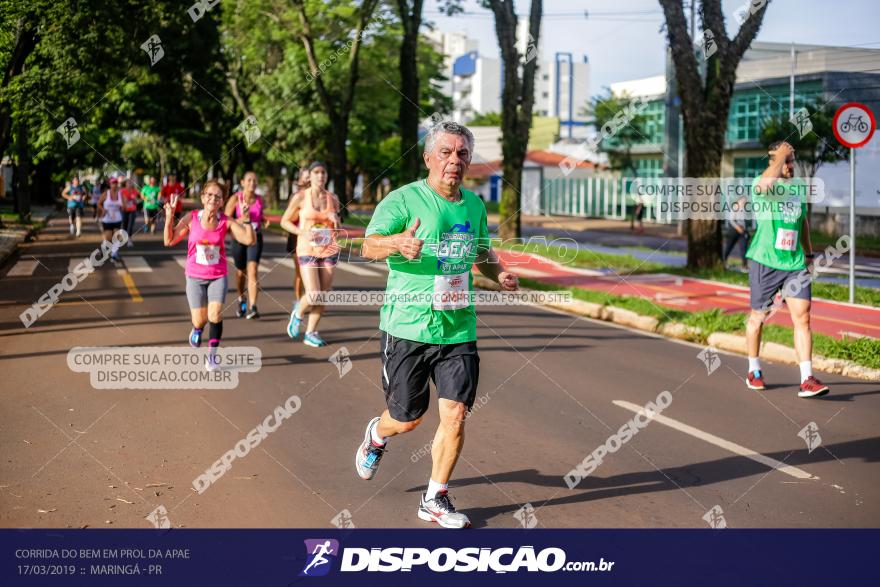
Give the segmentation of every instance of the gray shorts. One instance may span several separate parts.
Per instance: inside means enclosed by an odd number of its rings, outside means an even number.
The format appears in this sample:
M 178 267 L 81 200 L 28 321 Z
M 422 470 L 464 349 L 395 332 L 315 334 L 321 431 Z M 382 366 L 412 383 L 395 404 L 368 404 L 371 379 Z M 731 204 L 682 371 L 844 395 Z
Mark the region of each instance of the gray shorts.
M 781 291 L 783 298 L 795 298 L 811 301 L 811 287 L 812 279 L 807 269 L 790 271 L 775 269 L 749 259 L 748 264 L 750 292 L 750 307 L 754 310 L 770 310 L 773 304 L 773 300 L 776 294 Z
M 190 309 L 203 308 L 207 307 L 208 302 L 215 302 L 224 303 L 227 291 L 227 276 L 224 276 L 210 280 L 194 278 L 186 276 L 186 294 Z

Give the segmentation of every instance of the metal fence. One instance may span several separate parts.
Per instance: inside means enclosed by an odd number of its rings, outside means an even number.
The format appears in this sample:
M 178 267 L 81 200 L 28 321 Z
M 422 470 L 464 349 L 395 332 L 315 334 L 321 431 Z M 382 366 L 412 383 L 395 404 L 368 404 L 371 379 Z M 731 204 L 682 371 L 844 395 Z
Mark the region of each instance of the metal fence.
M 633 179 L 610 176 L 596 176 L 588 178 L 558 178 L 544 180 L 540 196 L 540 214 L 550 215 L 618 219 L 625 219 L 631 214 L 636 205 L 635 199 L 628 195 L 628 189 Z M 649 222 L 668 223 L 674 222 L 671 217 L 661 217 L 658 199 L 646 204 L 644 220 Z

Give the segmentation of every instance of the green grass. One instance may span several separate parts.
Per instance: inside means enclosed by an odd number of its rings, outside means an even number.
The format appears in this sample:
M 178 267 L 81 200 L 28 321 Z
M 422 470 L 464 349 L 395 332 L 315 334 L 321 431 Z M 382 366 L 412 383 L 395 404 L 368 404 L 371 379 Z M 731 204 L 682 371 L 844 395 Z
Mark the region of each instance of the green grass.
M 712 332 L 744 333 L 747 314 L 740 312 L 724 312 L 719 309 L 700 312 L 689 312 L 661 307 L 646 299 L 629 296 L 619 296 L 602 292 L 572 288 L 543 283 L 528 279 L 521 279 L 522 286 L 543 291 L 569 291 L 575 299 L 626 309 L 642 315 L 657 318 L 660 323 L 669 322 L 679 322 L 688 326 L 699 328 L 702 332 L 692 340 L 702 344 L 706 344 L 706 339 Z M 832 359 L 844 359 L 871 368 L 880 369 L 880 340 L 865 338 L 850 338 L 838 339 L 814 332 L 813 337 L 814 353 Z M 793 328 L 777 325 L 766 325 L 763 331 L 763 340 L 782 344 L 793 347 Z
M 859 236 L 856 240 L 856 253 L 860 255 L 865 255 L 880 256 L 880 237 L 876 236 Z M 829 246 L 835 245 L 840 236 L 828 236 L 823 233 L 813 230 L 811 233 L 811 242 L 815 251 L 823 250 Z
M 664 270 L 664 265 L 639 259 L 631 255 L 621 255 L 601 253 L 584 249 L 578 250 L 561 247 L 550 246 L 535 242 L 521 243 L 501 243 L 496 240 L 492 245 L 508 250 L 529 252 L 537 254 L 549 259 L 565 264 L 570 264 L 577 267 L 592 269 L 611 269 L 620 273 L 638 272 L 643 273 Z
M 870 368 L 880 369 L 880 340 L 865 338 L 850 338 L 838 339 L 813 332 L 813 349 L 815 354 L 834 359 L 845 359 Z M 764 341 L 775 342 L 789 346 L 793 346 L 793 329 L 788 327 L 773 325 L 768 325 L 764 328 L 762 337 Z

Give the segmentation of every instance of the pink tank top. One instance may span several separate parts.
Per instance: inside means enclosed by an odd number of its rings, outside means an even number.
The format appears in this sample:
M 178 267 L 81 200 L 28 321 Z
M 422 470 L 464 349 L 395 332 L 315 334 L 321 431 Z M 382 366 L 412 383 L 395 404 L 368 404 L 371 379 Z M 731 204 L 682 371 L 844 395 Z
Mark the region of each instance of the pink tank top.
M 227 264 L 225 250 L 225 238 L 228 228 L 227 216 L 219 212 L 219 220 L 217 228 L 213 230 L 208 230 L 202 227 L 200 220 L 201 211 L 193 210 L 188 239 L 187 260 L 185 270 L 186 276 L 198 279 L 214 279 L 225 276 L 227 272 Z
M 249 206 L 249 219 L 255 232 L 259 232 L 262 226 L 263 220 L 263 201 L 261 196 L 255 195 L 255 202 Z M 241 204 L 244 197 L 244 193 L 240 191 L 233 195 L 238 201 L 235 211 L 235 217 L 237 218 L 241 217 Z

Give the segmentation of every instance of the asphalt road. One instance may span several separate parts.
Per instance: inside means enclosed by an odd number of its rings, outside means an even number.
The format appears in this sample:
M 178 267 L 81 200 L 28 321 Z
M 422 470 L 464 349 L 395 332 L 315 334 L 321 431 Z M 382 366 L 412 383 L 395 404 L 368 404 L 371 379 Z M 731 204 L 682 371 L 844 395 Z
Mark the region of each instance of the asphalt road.
M 319 330 L 331 346 L 317 350 L 289 340 L 284 331 L 292 299 L 292 277 L 279 236 L 268 236 L 261 279 L 260 320 L 235 319 L 231 306 L 225 313 L 224 346 L 259 346 L 264 361 L 258 373 L 244 373 L 234 390 L 98 390 L 91 387 L 88 375 L 68 369 L 67 352 L 74 346 L 185 345 L 189 329 L 182 266 L 183 248 L 165 250 L 157 237 L 136 237 L 134 247 L 123 249 L 127 270 L 103 265 L 26 330 L 17 316 L 99 244 L 94 226 L 77 242 L 66 238 L 66 221 L 55 220 L 40 240 L 25 247 L 18 261 L 37 261 L 32 273 L 0 277 L 0 366 L 2 373 L 0 436 L 0 525 L 7 527 L 151 527 L 145 518 L 161 504 L 174 527 L 328 527 L 345 522 L 360 527 L 430 527 L 416 517 L 419 495 L 430 474 L 429 446 L 437 424 L 435 400 L 421 428 L 392 440 L 378 476 L 369 483 L 356 478 L 352 461 L 366 422 L 385 406 L 380 386 L 378 307 L 332 307 Z M 876 527 L 880 522 L 880 436 L 880 384 L 821 374 L 833 392 L 819 401 L 796 398 L 797 369 L 791 366 L 764 364 L 770 388 L 762 394 L 747 390 L 743 382 L 745 358 L 720 353 L 711 373 L 699 356 L 701 348 L 533 306 L 480 307 L 479 342 L 482 369 L 477 407 L 467 422 L 467 440 L 449 491 L 477 527 L 707 527 L 704 517 L 712 508 L 731 527 Z M 200 496 L 191 482 L 294 393 L 302 399 L 301 408 Z M 571 490 L 563 477 L 664 390 L 671 392 L 671 404 Z M 344 265 L 337 274 L 338 290 L 383 289 L 387 272 L 375 265 Z M 350 355 L 352 370 L 341 377 L 328 357 L 344 346 Z M 811 451 L 798 433 L 812 422 L 820 438 Z

